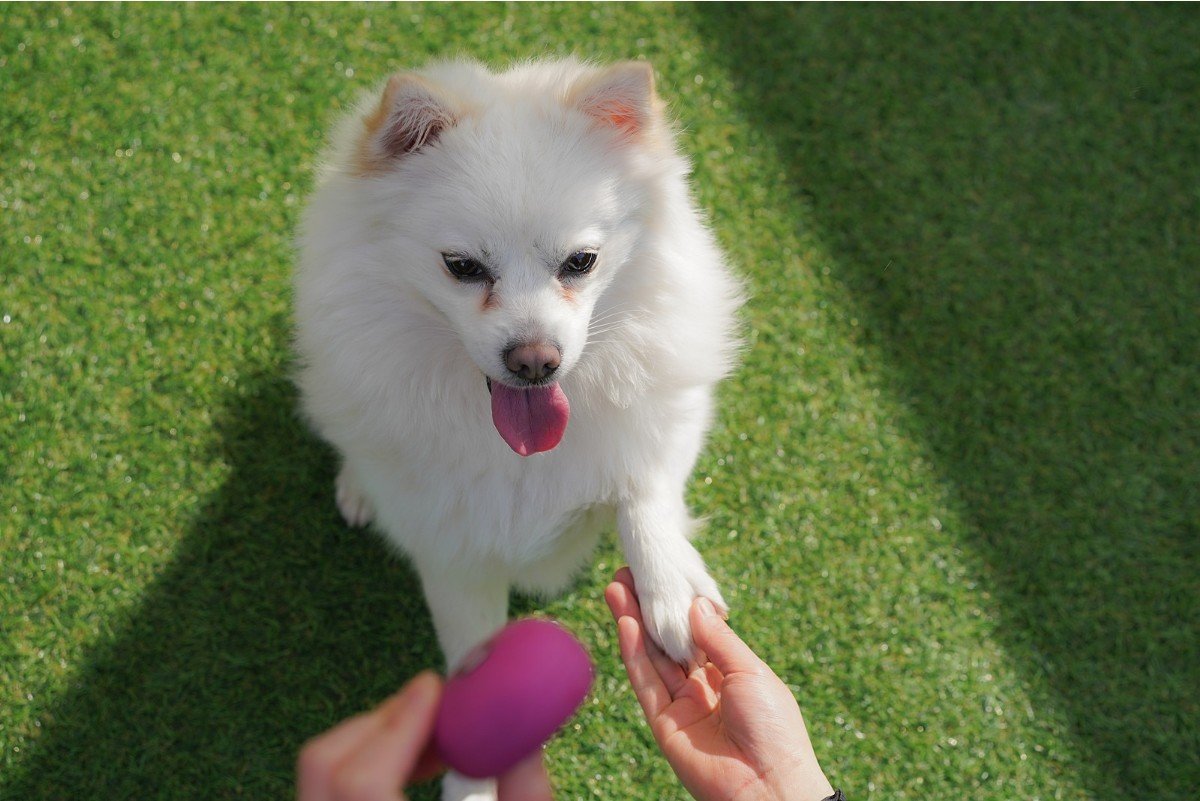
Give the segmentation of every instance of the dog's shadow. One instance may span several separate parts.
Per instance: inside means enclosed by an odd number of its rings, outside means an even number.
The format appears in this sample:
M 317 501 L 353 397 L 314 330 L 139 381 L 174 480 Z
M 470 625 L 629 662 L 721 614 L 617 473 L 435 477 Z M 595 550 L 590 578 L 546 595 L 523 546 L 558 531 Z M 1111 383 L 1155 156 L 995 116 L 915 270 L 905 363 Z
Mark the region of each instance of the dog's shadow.
M 116 623 L 117 632 L 92 654 L 67 693 L 40 721 L 44 730 L 5 789 L 6 797 L 23 799 L 291 797 L 296 750 L 310 736 L 380 700 L 420 669 L 440 666 L 440 656 L 415 574 L 371 533 L 345 529 L 332 503 L 333 455 L 307 431 L 295 413 L 295 393 L 284 376 L 262 375 L 245 382 L 219 422 L 221 455 L 230 467 L 228 480 L 195 519 L 172 560 L 128 619 Z M 415 798 L 433 798 L 433 787 L 420 789 Z

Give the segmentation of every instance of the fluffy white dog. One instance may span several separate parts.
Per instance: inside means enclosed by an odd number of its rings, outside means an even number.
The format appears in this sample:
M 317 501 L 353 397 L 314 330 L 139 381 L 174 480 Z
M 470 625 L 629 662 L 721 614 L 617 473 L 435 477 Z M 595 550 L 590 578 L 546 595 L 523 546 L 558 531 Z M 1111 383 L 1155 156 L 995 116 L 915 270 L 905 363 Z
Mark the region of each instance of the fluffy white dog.
M 724 600 L 689 538 L 693 525 L 684 501 L 684 488 L 711 421 L 713 387 L 728 371 L 736 351 L 734 329 L 740 291 L 688 194 L 686 161 L 678 152 L 647 64 L 632 62 L 599 69 L 572 60 L 525 64 L 498 75 L 468 62 L 438 63 L 422 71 L 395 75 L 337 128 L 325 169 L 304 218 L 295 288 L 299 382 L 306 414 L 344 459 L 335 487 L 339 510 L 351 526 L 373 522 L 408 555 L 418 572 L 447 663 L 452 666 L 506 621 L 509 588 L 548 594 L 563 591 L 614 518 L 651 635 L 681 663 L 694 655 L 687 610 L 695 596 L 706 596 L 724 611 Z M 473 790 L 452 778 L 445 795 L 463 797 Z

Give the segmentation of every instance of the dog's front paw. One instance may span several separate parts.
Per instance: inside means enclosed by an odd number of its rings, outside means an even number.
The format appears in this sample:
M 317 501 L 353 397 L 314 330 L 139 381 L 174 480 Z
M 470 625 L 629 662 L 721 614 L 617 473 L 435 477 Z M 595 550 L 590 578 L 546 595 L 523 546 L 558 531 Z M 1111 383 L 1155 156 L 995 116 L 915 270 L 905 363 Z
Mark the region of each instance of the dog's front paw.
M 684 664 L 690 661 L 703 664 L 707 658 L 694 643 L 688 611 L 696 597 L 704 597 L 711 600 L 720 615 L 727 615 L 728 608 L 715 582 L 708 573 L 699 557 L 696 553 L 693 559 L 661 569 L 658 575 L 635 577 L 643 619 L 650 635 L 674 661 Z
M 349 527 L 357 528 L 365 526 L 374 520 L 374 510 L 369 500 L 359 487 L 352 470 L 347 466 L 343 466 L 335 481 L 335 496 L 338 510 Z
M 494 780 L 476 780 L 467 778 L 451 771 L 444 776 L 441 797 L 442 801 L 496 801 L 497 795 L 497 788 Z

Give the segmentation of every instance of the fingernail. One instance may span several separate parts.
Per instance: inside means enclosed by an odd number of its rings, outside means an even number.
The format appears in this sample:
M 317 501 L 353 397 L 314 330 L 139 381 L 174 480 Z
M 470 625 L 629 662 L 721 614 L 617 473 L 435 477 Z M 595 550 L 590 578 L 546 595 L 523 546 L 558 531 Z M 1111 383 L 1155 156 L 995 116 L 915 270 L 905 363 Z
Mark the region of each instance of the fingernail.
M 703 617 L 712 617 L 716 615 L 716 610 L 712 603 L 707 598 L 701 597 L 697 599 L 697 605 L 700 612 Z

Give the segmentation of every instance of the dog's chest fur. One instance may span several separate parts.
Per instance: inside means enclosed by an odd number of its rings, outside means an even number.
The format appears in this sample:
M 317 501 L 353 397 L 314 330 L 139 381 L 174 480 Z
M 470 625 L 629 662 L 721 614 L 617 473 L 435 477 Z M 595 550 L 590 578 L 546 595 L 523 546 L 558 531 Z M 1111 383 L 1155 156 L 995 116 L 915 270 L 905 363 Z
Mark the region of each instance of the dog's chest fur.
M 588 510 L 614 504 L 628 488 L 629 477 L 640 473 L 636 463 L 653 458 L 652 419 L 663 411 L 616 407 L 605 398 L 588 398 L 575 390 L 572 417 L 562 443 L 553 451 L 527 458 L 516 457 L 499 439 L 486 421 L 487 396 L 481 380 L 473 390 L 479 397 L 457 398 L 465 413 L 449 424 L 446 415 L 424 420 L 409 416 L 404 435 L 390 444 L 377 440 L 362 487 L 371 499 L 382 527 L 410 553 L 434 550 L 439 558 L 467 556 L 499 559 L 512 569 L 542 557 Z

